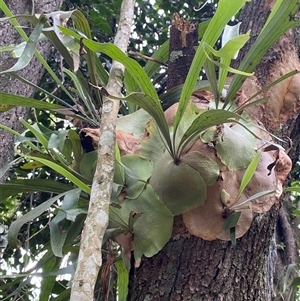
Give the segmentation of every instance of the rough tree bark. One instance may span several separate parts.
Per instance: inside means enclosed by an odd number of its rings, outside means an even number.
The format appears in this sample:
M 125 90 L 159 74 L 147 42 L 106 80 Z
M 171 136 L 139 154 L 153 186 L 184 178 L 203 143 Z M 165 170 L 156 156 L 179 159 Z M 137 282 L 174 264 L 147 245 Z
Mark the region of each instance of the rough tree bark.
M 39 1 L 7 0 L 5 2 L 13 14 L 31 14 L 33 9 L 35 13 L 48 13 L 59 9 L 62 3 L 62 0 L 52 0 L 54 1 L 43 0 Z M 0 75 L 0 90 L 9 93 L 30 97 L 35 93 L 34 89 L 27 85 L 19 81 L 8 74 Z M 14 147 L 14 136 L 5 131 L 0 129 L 0 168 L 12 160 L 14 155 L 13 149 Z M 0 112 L 0 123 L 17 131 L 20 132 L 22 128 L 18 118 L 25 116 L 28 110 L 23 107 L 17 107 L 5 112 Z M 20 43 L 22 40 L 17 32 L 9 21 L 1 21 L 0 26 L 0 47 Z M 33 83 L 38 84 L 43 74 L 44 69 L 37 59 L 34 57 L 30 64 L 25 68 L 18 72 L 18 74 Z M 0 65 L 3 70 L 9 69 L 16 61 L 9 52 L 2 52 L 0 55 Z M 47 58 L 51 52 L 51 44 L 48 42 L 39 43 L 38 49 L 44 58 Z M 18 18 L 21 25 L 29 26 L 28 24 Z M 0 16 L 4 17 L 3 12 L 0 10 Z M 0 179 L 0 181 L 4 181 L 5 176 Z M 32 5 L 34 2 L 34 8 Z
M 275 292 L 273 288 L 274 268 L 277 256 L 274 232 L 279 216 L 282 221 L 283 214 L 279 206 L 273 206 L 268 213 L 256 215 L 248 232 L 241 238 L 237 240 L 236 247 L 229 242 L 217 240 L 210 242 L 189 235 L 183 226 L 180 216 L 175 219 L 173 234 L 170 240 L 160 253 L 149 259 L 144 258 L 139 268 L 135 270 L 130 289 L 130 300 L 138 301 L 145 300 L 159 301 L 212 300 L 245 300 L 266 301 L 273 300 Z M 270 131 L 276 131 L 276 135 L 287 135 L 294 138 L 299 128 L 299 117 L 296 118 L 300 102 L 300 76 L 296 75 L 268 92 L 272 100 L 266 105 L 258 108 L 257 115 Z M 264 59 L 255 71 L 256 77 L 251 79 L 245 87 L 246 93 L 250 93 L 259 87 L 269 83 L 280 76 L 292 70 L 299 68 L 298 48 L 293 44 L 294 39 L 292 30 L 285 34 L 267 54 Z M 240 17 L 243 22 L 242 32 L 246 32 L 250 27 L 252 38 L 248 47 L 253 43 L 275 1 L 258 1 L 254 0 L 247 4 Z M 295 260 L 296 252 L 292 234 L 290 235 L 288 256 L 283 253 L 283 257 L 289 257 L 283 264 L 291 263 Z M 295 140 L 290 154 L 294 163 L 298 160 L 299 138 Z M 240 58 L 244 55 L 242 51 Z

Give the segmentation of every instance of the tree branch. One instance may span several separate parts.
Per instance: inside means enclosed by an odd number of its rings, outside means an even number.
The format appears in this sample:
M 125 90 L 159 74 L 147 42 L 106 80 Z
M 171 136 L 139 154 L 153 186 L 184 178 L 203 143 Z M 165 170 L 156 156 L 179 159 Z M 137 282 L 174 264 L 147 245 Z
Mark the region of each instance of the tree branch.
M 88 213 L 82 235 L 77 267 L 73 281 L 71 296 L 70 301 L 89 301 L 93 300 L 94 294 L 94 288 L 102 262 L 102 258 L 101 249 L 103 236 L 108 224 L 109 207 L 114 173 L 115 155 L 115 132 L 117 117 L 119 109 L 119 102 L 106 97 L 103 102 L 98 149 L 98 158 L 97 165 L 93 181 Z M 114 44 L 118 46 L 121 50 L 126 52 L 130 36 L 134 15 L 134 0 L 123 0 L 121 9 L 119 25 Z M 109 94 L 119 96 L 123 85 L 124 66 L 114 60 L 110 73 L 108 84 L 106 88 Z

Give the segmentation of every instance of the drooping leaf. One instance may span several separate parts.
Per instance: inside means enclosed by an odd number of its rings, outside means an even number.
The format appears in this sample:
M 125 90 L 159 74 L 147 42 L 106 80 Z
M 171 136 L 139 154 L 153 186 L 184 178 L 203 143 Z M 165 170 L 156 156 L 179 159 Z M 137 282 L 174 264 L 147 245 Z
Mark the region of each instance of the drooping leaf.
M 93 51 L 88 48 L 86 50 L 86 55 L 85 55 L 90 77 L 90 80 L 93 85 L 98 85 L 99 81 L 106 86 L 108 79 L 108 74 L 94 51 Z M 75 24 L 77 30 L 84 34 L 89 40 L 93 38 L 88 19 L 84 15 L 80 10 L 74 10 L 71 16 Z M 95 91 L 96 96 L 98 104 L 101 104 L 102 100 L 99 91 Z
M 12 94 L 11 93 L 7 93 L 0 91 L 0 105 L 1 105 L 21 106 L 25 107 L 41 109 L 50 110 L 55 111 L 53 110 L 60 109 L 64 109 L 64 107 L 59 105 L 54 104 L 30 98 Z
M 246 205 L 246 204 L 261 197 L 268 195 L 273 194 L 277 191 L 273 190 L 268 190 L 266 191 L 262 191 L 253 195 L 245 200 L 246 201 L 241 202 L 230 207 L 232 209 L 242 208 L 248 205 Z
M 82 43 L 89 49 L 95 52 L 99 52 L 103 53 L 107 55 L 114 60 L 118 61 L 124 65 L 126 69 L 136 81 L 143 92 L 158 102 L 159 102 L 158 98 L 157 93 L 150 80 L 143 68 L 138 64 L 138 62 L 130 58 L 123 53 L 118 47 L 111 43 L 99 43 L 92 40 L 83 38 L 78 34 L 69 29 L 59 26 L 60 30 L 64 33 L 68 35 L 72 36 L 79 40 L 82 39 Z
M 35 192 L 39 191 L 57 193 L 62 193 L 66 192 L 72 188 L 72 186 L 67 184 L 55 181 L 48 179 L 13 179 L 4 183 L 0 183 L 1 191 L 1 201 L 11 196 L 14 196 L 20 193 L 29 192 Z
M 168 241 L 172 233 L 173 217 L 171 213 L 166 207 L 158 198 L 149 184 L 146 187 L 137 199 L 126 201 L 123 205 L 125 210 L 129 213 L 132 211 L 142 214 L 133 225 L 134 239 L 134 254 L 137 265 L 140 261 L 142 256 L 151 257 L 159 252 Z
M 265 86 L 260 90 L 249 98 L 247 100 L 243 105 L 237 108 L 236 111 L 243 109 L 244 109 L 250 105 L 252 105 L 256 104 L 256 101 L 251 102 L 251 100 L 256 98 L 257 96 L 266 91 L 277 84 L 285 80 L 290 77 L 295 75 L 299 73 L 300 71 L 296 70 L 292 70 L 294 71 L 289 72 L 286 74 L 277 79 L 271 83 Z M 268 99 L 268 97 L 265 97 L 261 99 L 262 100 Z M 259 101 L 261 101 L 260 100 L 256 100 Z
M 62 202 L 61 208 L 56 215 L 51 221 L 49 225 L 50 231 L 50 241 L 52 250 L 54 255 L 62 258 L 63 254 L 62 250 L 68 233 L 69 227 L 64 228 L 62 223 L 66 218 L 66 213 L 63 211 L 77 208 L 78 202 L 80 195 L 81 189 L 74 189 L 76 190 L 71 190 L 66 193 Z
M 46 23 L 47 19 L 45 15 L 41 15 L 38 24 L 37 24 L 29 37 L 28 42 L 27 40 L 26 45 L 22 54 L 16 63 L 10 68 L 6 70 L 2 71 L 0 71 L 0 74 L 8 72 L 17 71 L 22 69 L 26 67 L 30 62 L 35 52 L 36 45 L 37 43 L 45 23 Z
M 81 189 L 85 192 L 89 194 L 90 194 L 91 188 L 84 183 L 78 178 L 73 174 L 65 168 L 58 164 L 54 162 L 47 159 L 31 156 L 26 157 L 29 159 L 32 159 L 40 162 L 44 164 L 49 167 L 58 172 L 65 177 L 75 184 L 77 187 Z
M 236 226 L 238 222 L 241 214 L 240 210 L 239 212 L 234 212 L 229 215 L 226 220 L 223 226 L 224 231 L 225 230 L 230 229 L 234 227 L 236 227 Z
M 10 227 L 8 231 L 8 238 L 9 244 L 12 248 L 16 248 L 19 247 L 18 235 L 19 231 L 23 225 L 32 220 L 40 216 L 44 211 L 48 210 L 53 203 L 67 194 L 69 192 L 65 192 L 51 198 L 45 202 L 44 202 L 27 213 L 13 222 Z

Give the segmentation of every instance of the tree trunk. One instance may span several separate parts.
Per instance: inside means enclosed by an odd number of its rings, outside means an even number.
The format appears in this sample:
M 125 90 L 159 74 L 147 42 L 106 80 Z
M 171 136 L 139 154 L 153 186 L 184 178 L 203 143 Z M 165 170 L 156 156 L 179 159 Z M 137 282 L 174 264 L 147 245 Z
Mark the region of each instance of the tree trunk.
M 55 0 L 51 1 L 43 0 L 39 1 L 7 0 L 6 4 L 14 15 L 23 14 L 32 14 L 32 3 L 35 3 L 34 13 L 48 13 L 59 9 L 63 0 Z M 14 78 L 8 74 L 2 74 L 0 77 L 0 90 L 9 93 L 30 97 L 32 97 L 34 93 L 34 89 Z M 0 129 L 0 154 L 0 168 L 12 160 L 14 155 L 14 136 L 5 131 Z M 17 107 L 5 112 L 0 112 L 0 123 L 19 132 L 20 132 L 22 128 L 19 119 L 27 114 L 28 110 L 23 107 Z M 27 67 L 18 72 L 18 74 L 34 84 L 38 84 L 44 72 L 44 69 L 35 56 Z M 22 40 L 16 30 L 10 23 L 9 21 L 1 21 L 0 35 L 5 38 L 0 39 L 0 47 L 20 43 Z M 6 70 L 15 64 L 16 60 L 12 57 L 10 52 L 2 52 L 0 56 L 0 64 L 2 69 Z M 43 57 L 47 58 L 51 52 L 51 44 L 48 42 L 44 42 L 39 45 L 38 49 Z M 21 25 L 29 26 L 28 24 L 20 19 L 18 19 Z M 0 182 L 4 181 L 5 177 L 4 175 L 0 180 Z M 0 11 L 1 17 L 5 16 Z
M 274 232 L 279 217 L 279 225 L 285 225 L 280 228 L 281 232 L 276 236 L 284 239 L 287 247 L 280 256 L 284 265 L 292 263 L 296 258 L 296 248 L 292 232 L 283 210 L 278 206 L 274 205 L 269 212 L 255 216 L 250 229 L 244 236 L 237 240 L 236 247 L 229 242 L 218 240 L 210 242 L 190 235 L 182 223 L 180 216 L 175 219 L 173 234 L 170 240 L 160 253 L 149 259 L 144 258 L 139 268 L 135 270 L 131 280 L 130 295 L 130 300 L 138 301 L 145 300 L 149 301 L 160 300 L 182 301 L 189 300 L 236 300 L 240 301 L 247 300 L 264 301 L 273 300 L 275 296 L 274 285 L 274 276 L 277 257 L 277 249 Z M 276 131 L 277 135 L 295 136 L 300 126 L 299 118 L 293 119 L 300 105 L 299 74 L 278 85 L 267 93 L 271 100 L 267 105 L 258 107 L 256 114 L 270 131 Z M 292 42 L 296 40 L 292 30 L 285 34 L 267 54 L 264 59 L 255 71 L 256 77 L 251 80 L 258 86 L 263 86 L 273 81 L 281 75 L 299 67 L 298 49 Z M 247 4 L 240 17 L 243 22 L 242 33 L 251 28 L 252 38 L 249 45 L 245 49 L 249 49 L 265 21 L 273 5 L 273 1 L 253 1 Z M 290 152 L 294 164 L 298 160 L 299 138 L 297 138 Z M 241 52 L 238 62 L 242 59 L 245 52 Z M 283 124 L 279 133 L 278 129 Z

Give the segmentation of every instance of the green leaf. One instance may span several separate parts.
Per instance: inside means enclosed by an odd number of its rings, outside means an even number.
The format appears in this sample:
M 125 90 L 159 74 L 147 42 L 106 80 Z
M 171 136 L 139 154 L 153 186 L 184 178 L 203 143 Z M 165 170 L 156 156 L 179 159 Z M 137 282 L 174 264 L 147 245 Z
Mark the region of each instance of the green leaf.
M 86 49 L 87 53 L 85 54 L 89 74 L 91 83 L 96 86 L 98 85 L 98 76 L 101 83 L 107 84 L 108 78 L 108 74 L 95 53 L 89 49 Z M 89 39 L 93 39 L 91 28 L 90 30 L 89 22 L 82 12 L 79 10 L 74 10 L 71 17 L 75 24 L 77 30 L 81 32 Z M 98 104 L 101 104 L 102 100 L 99 91 L 95 91 L 96 96 Z
M 236 198 L 236 202 L 239 199 L 242 194 L 244 190 L 251 180 L 256 170 L 260 160 L 261 154 L 261 152 L 257 152 L 256 154 L 248 166 L 243 176 L 239 189 L 238 194 Z
M 140 152 L 143 157 L 149 158 L 152 162 L 157 162 L 155 161 L 159 160 L 162 155 L 166 150 L 166 148 L 165 144 L 164 144 L 158 129 L 153 119 L 146 124 L 146 128 L 145 129 L 148 136 L 148 139 L 142 140 L 141 145 Z
M 52 133 L 48 142 L 48 149 L 57 149 L 61 152 L 62 152 L 66 141 L 66 139 L 68 135 L 69 130 L 62 130 Z
M 236 245 L 236 229 L 237 228 L 233 227 L 229 229 L 230 233 L 230 238 L 232 245 Z
M 0 170 L 0 178 L 2 178 L 11 167 L 15 164 L 19 162 L 20 162 L 20 158 L 17 158 L 15 159 L 1 167 Z M 2 193 L 1 191 L 1 195 L 2 197 Z
M 300 193 L 300 187 L 287 187 L 283 188 L 284 192 L 295 192 Z
M 48 140 L 44 134 L 43 134 L 38 125 L 39 124 L 35 124 L 32 126 L 28 123 L 22 118 L 20 118 L 20 121 L 23 125 L 26 128 L 33 133 L 33 134 L 46 150 L 48 146 Z
M 39 191 L 57 193 L 63 193 L 69 191 L 73 187 L 70 185 L 59 182 L 47 179 L 13 179 L 4 183 L 0 183 L 1 191 L 1 201 L 6 199 L 11 196 L 14 196 L 20 193 L 29 192 L 34 192 Z
M 225 230 L 230 229 L 234 227 L 236 227 L 237 224 L 239 220 L 241 214 L 240 210 L 239 212 L 234 212 L 229 215 L 226 220 L 222 228 Z
M 78 93 L 83 102 L 88 110 L 89 114 L 89 115 L 93 116 L 93 120 L 97 120 L 97 117 L 95 113 L 96 110 L 91 96 L 89 91 L 82 82 L 81 80 L 87 81 L 86 80 L 83 76 L 83 78 L 81 78 L 73 73 L 69 70 L 65 68 L 63 68 L 63 71 L 71 78 L 74 83 Z
M 4 105 L 19 106 L 33 108 L 48 110 L 52 110 L 53 111 L 57 109 L 64 109 L 64 107 L 62 106 L 46 102 L 30 98 L 12 94 L 0 91 L 0 105 Z
M 37 50 L 35 50 L 35 54 L 37 58 L 41 63 L 46 70 L 52 77 L 59 87 L 74 101 L 73 97 L 72 96 L 69 92 L 64 86 L 63 84 L 57 76 L 53 71 L 47 62 Z M 1 8 L 5 14 L 5 15 L 9 17 L 11 22 L 16 30 L 25 41 L 28 41 L 28 38 L 22 27 L 17 21 L 14 17 L 11 12 L 3 1 L 4 0 L 1 0 Z M 28 20 L 34 23 L 34 22 L 38 23 L 37 18 L 30 16 L 26 15 L 26 20 Z
M 114 264 L 116 268 L 118 276 L 117 280 L 117 284 L 118 300 L 121 301 L 126 301 L 127 299 L 128 292 L 129 274 L 127 270 L 123 261 L 121 260 L 117 260 Z
M 260 90 L 249 98 L 244 104 L 235 110 L 239 110 L 244 109 L 250 105 L 256 104 L 254 103 L 256 102 L 251 102 L 251 100 L 258 96 L 260 94 L 266 91 L 272 87 L 290 77 L 295 75 L 299 73 L 300 71 L 296 70 L 294 70 L 282 76 L 271 83 L 265 86 Z M 265 100 L 267 97 L 261 99 Z
M 90 194 L 91 188 L 84 183 L 70 172 L 66 169 L 60 165 L 47 159 L 37 157 L 33 156 L 27 156 L 27 159 L 32 159 L 40 162 L 51 168 L 55 171 L 59 173 L 68 179 L 73 183 L 79 188 L 83 190 L 85 192 L 89 194 Z
M 214 95 L 214 99 L 216 104 L 216 108 L 218 108 L 218 104 L 220 100 L 220 96 L 217 79 L 216 74 L 215 65 L 213 60 L 211 60 L 210 55 L 206 54 L 208 59 L 208 60 L 205 61 L 204 65 L 204 69 L 212 89 Z
M 53 288 L 56 281 L 56 276 L 47 276 L 49 277 L 44 277 L 42 278 L 40 291 L 41 291 L 39 298 L 39 301 L 48 301 L 50 297 L 52 294 Z M 43 267 L 43 271 L 44 273 L 48 273 L 56 270 L 59 269 L 61 262 L 60 258 L 52 257 Z
M 71 288 L 68 288 L 66 289 L 56 297 L 53 299 L 51 300 L 54 301 L 69 301 L 70 299 Z
M 253 102 L 249 102 L 247 101 L 240 106 L 235 109 L 234 112 L 237 113 L 241 112 L 247 108 L 251 106 L 255 106 L 255 105 L 264 103 L 268 102 L 268 101 L 270 97 L 268 97 L 270 96 L 266 97 L 252 101 Z
M 199 76 L 200 71 L 206 59 L 203 46 L 205 44 L 212 46 L 215 44 L 228 21 L 242 8 L 247 1 L 245 0 L 234 0 L 230 1 L 230 5 L 228 5 L 228 1 L 224 0 L 220 0 L 218 4 L 217 10 L 210 22 L 203 36 L 201 43 L 197 49 L 197 50 L 185 81 L 178 108 L 175 118 L 174 123 L 174 137 L 175 137 L 178 125 L 182 117 L 191 95 L 196 82 Z
M 233 204 L 235 203 L 233 202 L 232 206 L 230 206 L 231 209 L 235 209 L 240 208 L 246 204 L 251 201 L 259 198 L 270 194 L 273 194 L 277 191 L 273 190 L 269 190 L 265 191 L 262 191 L 253 195 L 242 202 L 237 204 Z
M 165 93 L 159 96 L 164 110 L 168 109 L 171 106 L 179 101 L 181 93 L 182 93 L 183 84 L 182 84 L 172 88 Z M 201 81 L 197 81 L 193 91 L 202 90 L 211 90 L 211 86 L 208 80 L 199 80 Z
M 215 125 L 226 123 L 234 122 L 234 119 L 240 119 L 241 117 L 240 115 L 233 113 L 229 111 L 223 110 L 217 109 L 219 110 L 212 110 L 206 111 L 196 118 L 191 125 L 184 134 L 179 144 L 178 149 L 184 150 L 185 146 L 197 135 L 201 132 Z
M 137 264 L 139 264 L 142 254 L 147 257 L 151 257 L 159 252 L 167 242 L 171 236 L 173 223 L 173 216 L 169 210 L 166 207 L 158 198 L 150 185 L 146 185 L 146 187 L 137 199 L 127 201 L 122 205 L 128 214 L 132 211 L 143 214 L 136 221 L 133 226 L 134 238 L 134 256 Z
M 120 150 L 117 143 L 115 145 L 115 154 L 116 160 L 114 176 L 114 183 L 121 184 L 119 185 L 124 185 L 125 181 L 125 172 L 123 166 L 120 164 L 119 164 L 121 161 L 121 157 Z
M 158 51 L 157 49 L 151 57 L 151 58 L 161 62 L 167 62 L 169 57 L 169 40 L 168 40 L 158 47 Z M 149 60 L 148 60 L 144 68 L 144 69 L 150 79 L 151 77 L 158 71 L 161 66 L 157 63 L 153 61 Z
M 131 199 L 136 199 L 142 192 L 145 188 L 146 184 L 150 177 L 152 173 L 153 168 L 152 163 L 148 160 L 143 158 L 138 155 L 129 154 L 122 157 L 122 163 L 128 168 L 125 168 L 125 187 L 126 198 Z M 129 169 L 130 173 L 127 172 L 127 169 Z
M 239 74 L 245 76 L 252 76 L 254 75 L 253 71 L 252 73 L 247 73 L 240 70 L 229 67 L 230 61 L 230 59 L 226 57 L 220 62 L 217 61 L 212 59 L 210 55 L 210 52 L 217 53 L 211 46 L 207 45 L 205 45 L 204 50 L 206 56 L 209 61 L 216 65 L 222 70 L 226 70 L 227 72 L 231 72 L 237 74 Z M 208 48 L 209 52 L 205 49 Z M 225 61 L 225 65 L 224 63 Z
M 253 72 L 255 68 L 265 54 L 270 48 L 285 32 L 291 28 L 300 24 L 300 20 L 296 20 L 295 16 L 299 9 L 299 5 L 298 0 L 293 0 L 289 1 L 280 1 L 276 3 L 276 7 L 275 11 L 271 15 L 271 19 L 268 19 L 266 25 L 263 29 L 254 43 L 251 47 L 249 51 L 245 56 L 239 67 L 239 69 L 249 73 Z M 236 93 L 240 88 L 242 84 L 245 80 L 245 77 L 240 75 L 234 75 L 233 79 L 230 85 L 227 96 L 224 106 L 225 108 L 234 98 Z
M 67 192 L 62 202 L 61 208 L 56 215 L 52 220 L 49 225 L 50 231 L 50 241 L 53 254 L 58 257 L 63 257 L 63 253 L 62 251 L 69 229 L 68 225 L 63 226 L 63 222 L 66 218 L 66 213 L 63 211 L 77 208 L 78 202 L 80 195 L 81 189 L 75 189 Z
M 206 185 L 199 172 L 184 162 L 180 162 L 176 164 L 167 152 L 165 152 L 158 161 L 155 162 L 152 175 L 149 182 L 160 199 L 174 215 L 178 215 L 203 204 L 206 199 Z
M 8 238 L 9 244 L 11 248 L 17 248 L 20 246 L 20 242 L 18 240 L 18 235 L 19 231 L 23 225 L 40 216 L 44 211 L 48 210 L 53 203 L 67 194 L 69 192 L 65 192 L 63 193 L 55 196 L 44 202 L 27 213 L 13 222 L 10 227 L 8 231 Z
M 235 124 L 231 126 L 224 124 L 223 129 L 221 129 L 221 133 L 215 138 L 216 144 L 217 156 L 221 159 L 222 163 L 226 165 L 229 170 L 237 170 L 242 169 L 247 167 L 256 155 L 257 143 L 257 139 L 245 128 L 239 124 Z M 251 129 L 251 123 L 247 126 Z
M 193 152 L 189 152 L 181 157 L 181 162 L 185 163 L 198 172 L 203 179 L 206 185 L 210 186 L 211 185 L 216 181 L 220 173 L 219 167 L 217 163 L 216 162 L 197 151 L 191 151 Z
M 149 96 L 143 93 L 132 93 L 125 97 L 123 98 L 110 95 L 111 98 L 115 98 L 130 101 L 128 102 L 133 102 L 142 108 L 146 111 L 153 117 L 157 124 L 167 145 L 166 145 L 172 154 L 172 146 L 170 138 L 169 130 L 163 111 L 160 103 L 153 99 Z
M 46 23 L 47 19 L 45 15 L 41 15 L 38 23 L 30 35 L 23 52 L 21 56 L 18 60 L 15 65 L 8 69 L 0 72 L 0 74 L 2 74 L 8 72 L 17 71 L 22 69 L 26 67 L 30 62 L 35 52 L 36 45 L 37 43 L 45 23 Z
M 238 35 L 234 37 L 231 38 L 220 50 L 216 50 L 214 49 L 209 45 L 205 43 L 204 46 L 206 48 L 215 56 L 221 58 L 225 58 L 234 59 L 234 56 L 235 58 L 237 52 L 243 47 L 250 38 L 250 29 L 246 34 Z
M 118 61 L 124 65 L 126 69 L 136 81 L 143 92 L 148 95 L 152 98 L 159 103 L 158 95 L 155 89 L 145 71 L 139 64 L 138 62 L 130 58 L 123 53 L 118 47 L 111 43 L 99 43 L 89 39 L 86 39 L 70 30 L 62 27 L 59 27 L 62 32 L 72 36 L 79 40 L 82 39 L 82 43 L 89 49 L 95 52 L 99 52 L 103 53 L 107 55 L 114 60 Z
M 75 132 L 77 131 L 71 129 L 68 133 L 69 138 L 72 144 L 72 149 L 76 164 L 77 164 L 80 162 L 83 155 L 83 150 L 81 144 L 79 135 Z
M 89 152 L 83 155 L 83 156 L 80 162 L 79 169 L 80 174 L 90 181 L 92 181 L 96 168 L 98 152 L 96 149 L 95 151 Z
M 145 126 L 150 120 L 154 121 L 153 120 L 151 116 L 147 111 L 143 109 L 140 109 L 136 111 L 135 112 L 125 116 L 118 118 L 116 127 L 118 131 L 121 131 L 132 135 L 136 137 L 144 136 L 145 132 Z

